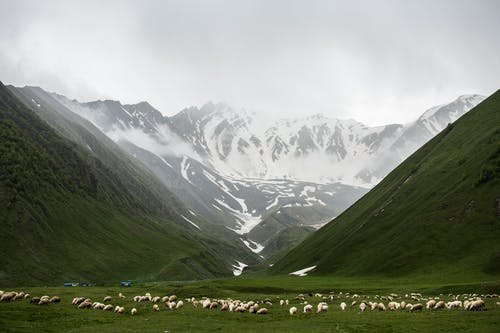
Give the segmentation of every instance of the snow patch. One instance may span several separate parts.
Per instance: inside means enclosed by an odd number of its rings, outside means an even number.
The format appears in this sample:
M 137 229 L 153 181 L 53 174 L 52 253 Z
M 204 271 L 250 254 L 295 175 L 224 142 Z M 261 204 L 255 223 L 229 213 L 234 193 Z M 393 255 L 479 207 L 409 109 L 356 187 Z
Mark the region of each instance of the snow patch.
M 238 276 L 241 275 L 244 269 L 244 268 L 248 267 L 248 265 L 237 260 L 235 260 L 237 264 L 238 265 L 232 265 L 233 269 L 233 274 L 234 276 Z
M 187 156 L 184 155 L 182 159 L 181 166 L 181 174 L 183 178 L 187 180 L 190 184 L 194 185 L 190 180 L 188 176 L 188 172 L 187 172 L 190 166 L 190 164 L 187 160 Z
M 261 252 L 264 248 L 264 246 L 256 242 L 249 239 L 247 240 L 240 238 L 241 241 L 253 252 L 257 254 Z
M 194 226 L 199 230 L 201 230 L 199 226 L 189 219 L 182 215 L 181 216 L 181 217 Z
M 307 273 L 313 270 L 318 266 L 316 265 L 306 268 L 290 273 L 288 274 L 291 275 L 302 277 L 307 275 Z

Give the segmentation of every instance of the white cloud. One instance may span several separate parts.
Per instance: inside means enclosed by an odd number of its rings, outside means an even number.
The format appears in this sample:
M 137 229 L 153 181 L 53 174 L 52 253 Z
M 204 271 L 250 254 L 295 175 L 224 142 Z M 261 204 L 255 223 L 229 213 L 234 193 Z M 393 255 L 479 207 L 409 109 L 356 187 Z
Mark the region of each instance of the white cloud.
M 412 3 L 399 1 L 141 1 L 0 1 L 0 70 L 0 80 L 17 85 L 32 84 L 82 100 L 105 98 L 119 99 L 126 104 L 146 100 L 169 116 L 187 106 L 200 105 L 208 101 L 222 101 L 272 117 L 294 116 L 321 112 L 331 117 L 354 118 L 371 125 L 392 122 L 406 123 L 431 106 L 445 102 L 465 93 L 490 94 L 500 86 L 499 44 L 495 42 L 500 28 L 500 5 L 494 1 L 421 1 Z

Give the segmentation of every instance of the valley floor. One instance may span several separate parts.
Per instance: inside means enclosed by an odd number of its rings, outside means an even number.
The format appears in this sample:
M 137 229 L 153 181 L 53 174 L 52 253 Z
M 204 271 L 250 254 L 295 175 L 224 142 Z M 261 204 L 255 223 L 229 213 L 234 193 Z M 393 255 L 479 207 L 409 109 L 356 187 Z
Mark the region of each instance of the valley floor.
M 485 296 L 499 293 L 500 281 L 432 284 L 415 281 L 366 279 L 361 280 L 314 277 L 254 277 L 205 281 L 190 283 L 177 283 L 169 282 L 139 285 L 132 287 L 48 287 L 0 288 L 4 290 L 22 290 L 34 296 L 57 295 L 61 297 L 62 302 L 45 305 L 32 305 L 28 299 L 0 303 L 0 332 L 6 332 L 260 332 L 401 332 L 405 331 L 426 332 L 497 332 L 500 325 L 500 306 L 496 305 L 500 298 Z M 452 300 L 451 294 L 477 293 L 484 296 L 486 307 L 485 311 L 445 310 L 427 310 L 413 313 L 406 310 L 390 311 L 369 311 L 361 312 L 358 306 L 361 300 L 384 302 L 387 307 L 388 301 L 380 298 L 395 292 L 408 302 L 416 303 L 403 295 L 417 292 L 422 294 L 422 304 L 428 297 L 438 297 L 445 301 Z M 272 305 L 260 305 L 269 308 L 268 315 L 258 315 L 247 313 L 232 313 L 193 307 L 186 299 L 193 297 L 200 300 L 203 296 L 220 299 L 230 298 L 245 301 L 271 299 Z M 83 310 L 71 304 L 72 298 L 82 296 L 101 302 L 106 295 L 112 295 L 112 304 L 125 307 L 125 313 L 121 314 L 99 310 Z M 176 295 L 184 301 L 184 306 L 176 310 L 169 310 L 160 302 L 160 312 L 152 311 L 153 303 L 149 302 L 136 303 L 131 299 L 136 295 L 143 295 L 148 292 L 155 296 Z M 328 312 L 303 314 L 303 302 L 295 299 L 301 292 L 307 301 L 315 307 L 322 299 L 313 294 L 320 293 L 328 297 L 333 290 L 334 300 L 327 300 L 329 307 Z M 291 306 L 296 306 L 299 310 L 297 315 L 291 317 L 288 311 Z M 290 306 L 280 306 L 279 299 L 289 299 Z M 340 302 L 347 303 L 346 311 L 340 311 Z M 136 316 L 130 316 L 130 310 L 135 307 L 138 312 Z M 121 292 L 127 297 L 121 300 L 117 295 Z M 360 298 L 352 298 L 353 294 L 358 294 Z M 357 301 L 356 306 L 351 306 L 352 301 Z

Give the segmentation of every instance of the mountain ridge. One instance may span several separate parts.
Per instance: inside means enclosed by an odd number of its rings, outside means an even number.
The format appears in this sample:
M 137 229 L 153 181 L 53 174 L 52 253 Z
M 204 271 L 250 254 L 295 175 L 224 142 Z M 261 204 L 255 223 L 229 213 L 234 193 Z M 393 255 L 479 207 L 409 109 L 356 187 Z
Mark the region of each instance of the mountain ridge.
M 448 274 L 466 276 L 490 275 L 497 276 L 500 272 L 500 248 L 497 241 L 500 234 L 500 194 L 499 190 L 500 175 L 500 91 L 497 91 L 414 153 L 394 170 L 378 185 L 333 221 L 306 239 L 283 257 L 269 270 L 271 274 L 286 274 L 307 267 L 315 267 L 309 274 L 353 276 L 404 276 L 409 274 L 427 276 Z

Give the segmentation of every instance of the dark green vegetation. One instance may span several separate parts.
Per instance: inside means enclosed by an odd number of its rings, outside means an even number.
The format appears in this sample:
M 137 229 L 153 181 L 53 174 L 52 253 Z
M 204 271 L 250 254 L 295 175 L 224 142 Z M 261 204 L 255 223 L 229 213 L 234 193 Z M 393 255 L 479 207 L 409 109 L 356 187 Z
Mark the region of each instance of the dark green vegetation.
M 481 285 L 457 284 L 447 286 L 427 281 L 408 284 L 403 280 L 338 279 L 311 277 L 297 278 L 283 277 L 203 281 L 191 284 L 161 283 L 128 288 L 112 287 L 65 287 L 43 288 L 18 288 L 34 295 L 59 295 L 63 302 L 43 306 L 30 304 L 28 300 L 0 302 L 0 328 L 2 332 L 165 332 L 290 332 L 403 332 L 407 331 L 424 332 L 497 332 L 500 321 L 500 307 L 496 306 L 497 298 L 485 298 L 487 311 L 471 312 L 460 310 L 441 310 L 412 313 L 405 311 L 367 311 L 362 314 L 357 306 L 351 307 L 352 298 L 345 297 L 345 292 L 356 293 L 363 297 L 355 300 L 374 300 L 375 295 L 386 295 L 396 293 L 402 296 L 406 293 L 421 292 L 424 297 L 435 296 L 447 301 L 451 299 L 450 294 L 475 292 L 486 295 L 499 288 L 498 284 L 490 283 Z M 178 310 L 168 310 L 160 302 L 160 312 L 153 312 L 151 302 L 137 303 L 130 300 L 135 295 L 143 295 L 147 292 L 160 296 L 175 294 L 182 299 L 193 297 L 230 298 L 245 301 L 271 299 L 273 306 L 266 305 L 270 314 L 260 316 L 255 314 L 222 312 L 218 310 L 195 309 L 184 300 L 185 306 Z M 101 302 L 107 294 L 113 297 L 111 304 L 125 307 L 127 313 L 119 314 L 97 310 L 82 310 L 70 305 L 73 297 L 85 296 Z M 303 305 L 294 297 L 303 292 L 307 301 L 315 307 L 321 299 L 313 296 L 317 292 L 329 295 L 330 291 L 335 291 L 335 298 L 329 304 L 328 313 L 302 314 Z M 300 312 L 295 316 L 290 316 L 288 310 L 292 306 L 296 306 Z M 280 307 L 278 299 L 289 299 L 291 305 Z M 339 305 L 343 301 L 349 305 L 343 313 Z M 134 306 L 139 313 L 132 318 L 130 311 Z M 120 301 L 117 296 L 120 291 L 128 298 Z
M 336 219 L 309 237 L 271 268 L 271 273 L 287 273 L 317 264 L 316 270 L 310 274 L 345 276 L 426 277 L 430 279 L 469 280 L 478 281 L 498 278 L 500 270 L 500 92 L 498 91 L 431 140 L 388 175 L 381 183 Z
M 22 103 L 0 83 L 0 225 L 2 229 L 0 236 L 0 282 L 3 286 L 23 284 L 58 284 L 66 280 L 81 280 L 99 283 L 127 279 L 150 280 L 204 278 L 231 274 L 229 260 L 223 261 L 225 253 L 238 250 L 228 244 L 217 243 L 206 236 L 199 235 L 197 229 L 178 216 L 186 210 L 168 191 L 149 186 L 148 182 L 154 182 L 133 168 L 122 163 L 115 153 L 104 146 L 96 144 L 92 148 L 104 150 L 99 154 L 108 156 L 103 162 L 88 150 L 60 136 Z M 90 134 L 82 130 L 79 137 Z

